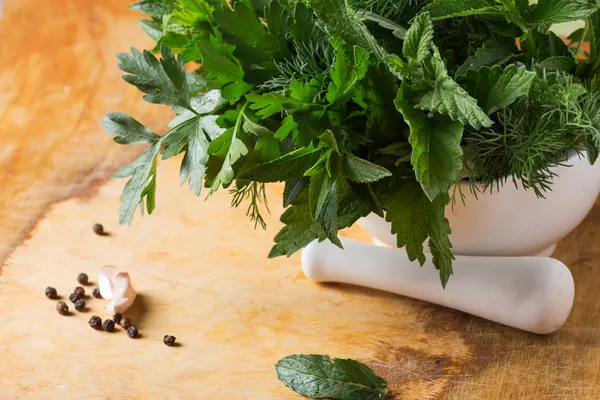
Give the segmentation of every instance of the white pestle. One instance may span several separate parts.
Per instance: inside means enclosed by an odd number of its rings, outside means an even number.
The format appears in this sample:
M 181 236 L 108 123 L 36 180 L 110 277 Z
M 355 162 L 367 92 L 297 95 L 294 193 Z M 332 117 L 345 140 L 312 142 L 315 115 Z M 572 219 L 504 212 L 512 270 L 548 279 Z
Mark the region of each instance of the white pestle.
M 429 259 L 422 268 L 417 262 L 411 262 L 403 249 L 386 248 L 342 238 L 343 250 L 327 241 L 319 243 L 314 241 L 302 251 L 302 266 L 304 274 L 310 279 L 317 282 L 338 282 L 368 287 L 398 294 L 455 309 L 515 328 L 539 334 L 549 334 L 560 328 L 567 319 L 574 301 L 574 282 L 570 270 L 559 260 L 543 257 L 503 257 L 457 256 L 453 264 L 454 273 L 450 278 L 445 291 L 441 286 L 439 274 Z

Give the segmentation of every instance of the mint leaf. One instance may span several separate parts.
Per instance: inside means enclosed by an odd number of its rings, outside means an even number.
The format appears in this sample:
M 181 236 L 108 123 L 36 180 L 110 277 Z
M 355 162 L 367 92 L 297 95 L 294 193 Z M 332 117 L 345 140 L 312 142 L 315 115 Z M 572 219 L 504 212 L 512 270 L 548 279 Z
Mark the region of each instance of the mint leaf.
M 433 200 L 441 193 L 445 193 L 457 179 L 463 167 L 461 142 L 463 130 L 463 124 L 455 122 L 444 116 L 438 115 L 428 116 L 421 111 L 415 109 L 404 97 L 403 91 L 399 90 L 396 105 L 398 109 L 402 114 L 406 122 L 410 127 L 409 141 L 412 147 L 411 162 L 415 171 L 416 177 L 428 197 Z
M 305 203 L 294 205 L 287 209 L 281 216 L 280 221 L 286 224 L 278 233 L 274 238 L 275 244 L 267 257 L 272 258 L 284 255 L 288 257 L 315 240 L 323 241 L 326 237 L 319 224 L 313 220 L 309 204 Z
M 473 128 L 478 129 L 482 126 L 487 127 L 491 126 L 493 122 L 489 118 L 477 104 L 477 101 L 473 98 L 448 75 L 446 68 L 438 53 L 436 51 L 434 56 L 424 61 L 425 67 L 435 80 L 433 87 L 422 95 L 415 107 L 420 109 L 448 115 L 455 121 L 459 121 L 465 125 L 470 124 Z
M 321 168 L 317 173 L 311 176 L 309 190 L 309 201 L 311 213 L 314 221 L 319 223 L 328 239 L 342 249 L 342 245 L 337 235 L 338 229 L 337 223 L 338 201 L 338 181 L 337 177 L 331 177 L 325 168 Z
M 158 61 L 148 50 L 141 53 L 137 50 L 133 48 L 131 50 L 132 54 L 125 53 L 121 53 L 117 55 L 119 62 L 118 67 L 129 75 L 122 76 L 125 81 L 135 86 L 141 91 L 146 94 L 143 98 L 150 103 L 171 105 L 191 109 L 189 89 L 187 83 L 183 60 L 181 56 L 175 57 L 173 53 L 170 49 L 163 45 L 161 49 L 162 60 Z
M 423 8 L 423 11 L 428 11 L 434 21 L 458 17 L 463 17 L 473 15 L 503 15 L 503 8 L 498 3 L 491 0 L 435 0 Z
M 513 103 L 518 98 L 522 96 L 527 95 L 536 76 L 535 72 L 529 71 L 524 67 L 517 68 L 515 65 L 510 65 L 503 69 L 499 65 L 492 68 L 486 67 L 481 68 L 477 71 L 469 71 L 467 78 L 471 91 L 478 99 L 481 104 L 484 104 L 484 110 L 490 114 Z
M 537 67 L 541 68 L 542 70 L 555 71 L 563 72 L 568 73 L 575 67 L 575 63 L 572 58 L 561 56 L 553 57 L 548 58 L 541 62 L 537 64 Z
M 442 193 L 429 205 L 428 216 L 429 247 L 432 255 L 432 261 L 435 267 L 439 270 L 442 286 L 445 288 L 450 277 L 453 273 L 452 264 L 454 257 L 452 253 L 452 246 L 449 237 L 451 231 L 448 220 L 444 216 L 445 209 L 450 200 L 448 193 Z
M 291 179 L 299 179 L 303 177 L 305 172 L 313 166 L 319 159 L 322 153 L 321 149 L 307 148 L 301 148 L 284 155 L 279 158 L 259 165 L 247 172 L 241 178 L 248 179 L 258 182 L 280 182 L 287 181 Z
M 392 35 L 400 39 L 404 40 L 408 30 L 397 23 L 374 12 L 367 10 L 357 10 L 356 15 L 361 21 L 368 21 L 377 23 L 381 27 L 392 31 Z
M 516 51 L 516 48 L 514 44 L 505 40 L 495 39 L 487 42 L 475 52 L 475 54 L 471 56 L 457 69 L 456 76 L 465 75 L 469 69 L 478 69 L 484 66 L 489 66 L 500 65 L 511 59 Z
M 233 51 L 232 47 L 227 45 L 221 40 L 214 36 L 210 36 L 210 38 L 203 38 L 198 40 L 197 45 L 202 55 L 202 64 L 207 72 L 206 76 L 213 84 L 221 89 L 223 97 L 228 100 L 236 100 L 252 88 L 253 86 L 243 81 L 244 72 L 240 65 L 238 60 L 233 56 Z
M 418 63 L 422 62 L 430 53 L 433 37 L 434 30 L 432 21 L 428 13 L 422 13 L 416 16 L 406 34 L 402 51 L 405 58 L 411 59 Z
M 297 179 L 290 179 L 285 182 L 283 197 L 283 206 L 288 207 L 301 193 L 304 189 L 309 183 L 309 179 L 305 177 Z
M 354 45 L 353 49 L 354 51 L 353 60 L 349 60 L 342 47 L 337 49 L 333 68 L 330 72 L 331 78 L 326 97 L 327 101 L 332 104 L 347 102 L 352 96 L 354 92 L 356 83 L 365 77 L 369 63 L 369 55 L 367 51 Z
M 540 24 L 552 24 L 584 19 L 598 10 L 598 5 L 592 3 L 586 0 L 539 0 L 537 5 L 533 12 L 533 22 Z
M 348 153 L 344 159 L 344 168 L 347 178 L 355 182 L 364 183 L 368 183 L 377 181 L 392 175 L 390 171 L 383 167 Z
M 120 225 L 131 224 L 136 208 L 141 205 L 141 212 L 143 213 L 145 198 L 148 212 L 150 215 L 154 209 L 155 201 L 156 179 L 156 164 L 161 142 L 157 141 L 143 153 L 132 163 L 119 169 L 112 177 L 117 178 L 131 177 L 124 187 L 122 194 L 120 198 L 121 204 L 120 211 Z
M 117 135 L 114 139 L 115 142 L 121 144 L 132 144 L 155 143 L 160 140 L 160 136 L 157 135 L 133 118 L 126 114 L 122 113 L 108 113 L 106 117 L 101 120 L 101 124 L 107 134 L 112 135 Z
M 298 354 L 285 357 L 277 362 L 275 368 L 279 380 L 300 395 L 316 398 L 328 398 L 340 400 L 382 400 L 388 397 L 387 384 L 383 379 L 377 376 L 371 368 L 354 360 L 346 359 L 331 358 L 325 355 L 309 355 Z

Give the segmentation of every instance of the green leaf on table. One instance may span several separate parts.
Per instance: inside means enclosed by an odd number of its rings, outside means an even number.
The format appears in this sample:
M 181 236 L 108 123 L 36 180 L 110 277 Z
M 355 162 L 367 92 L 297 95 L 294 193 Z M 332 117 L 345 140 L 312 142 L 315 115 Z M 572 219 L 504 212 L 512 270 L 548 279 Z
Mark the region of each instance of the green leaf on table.
M 466 74 L 468 70 L 474 69 L 475 70 L 485 66 L 489 66 L 500 65 L 510 60 L 516 51 L 515 45 L 507 40 L 494 39 L 487 42 L 481 47 L 458 68 L 456 72 L 456 76 L 460 76 Z
M 147 211 L 150 215 L 153 211 L 155 203 L 156 177 L 156 167 L 157 157 L 162 143 L 158 140 L 143 153 L 132 163 L 119 169 L 112 177 L 119 178 L 131 177 L 124 187 L 122 194 L 120 198 L 121 203 L 120 210 L 120 224 L 131 224 L 136 209 L 139 205 L 142 213 L 144 208 L 144 200 L 146 200 Z
M 244 81 L 244 72 L 240 65 L 238 60 L 233 55 L 233 48 L 214 36 L 207 38 L 200 38 L 196 44 L 200 51 L 202 56 L 202 64 L 207 72 L 206 77 L 221 89 L 221 95 L 228 100 L 236 100 L 252 88 L 253 86 Z
M 101 120 L 101 124 L 107 134 L 112 135 L 117 135 L 114 139 L 115 142 L 121 144 L 132 144 L 155 143 L 160 140 L 160 136 L 156 134 L 128 115 L 123 113 L 108 113 L 106 117 Z
M 511 104 L 518 98 L 528 94 L 532 84 L 536 76 L 535 72 L 529 71 L 524 67 L 517 68 L 515 65 L 510 65 L 503 69 L 499 66 L 490 67 L 483 67 L 476 71 L 471 69 L 467 75 L 467 79 L 470 90 L 484 107 L 485 111 L 490 114 Z
M 458 17 L 464 17 L 474 15 L 503 15 L 503 8 L 499 3 L 492 0 L 435 0 L 423 7 L 423 11 L 428 11 L 434 21 Z
M 553 24 L 577 20 L 584 19 L 598 10 L 598 5 L 586 0 L 539 0 L 536 7 L 533 12 L 532 21 L 539 24 Z
M 279 380 L 298 394 L 312 398 L 327 398 L 339 400 L 383 400 L 387 398 L 388 394 L 386 381 L 376 375 L 372 369 L 362 363 L 348 359 L 331 358 L 326 355 L 305 354 L 289 355 L 278 361 L 275 367 Z
M 407 31 L 407 29 L 397 23 L 374 12 L 367 10 L 361 9 L 363 10 L 357 10 L 356 15 L 362 22 L 367 21 L 377 23 L 381 27 L 392 31 L 392 35 L 404 41 Z
M 463 155 L 461 145 L 462 135 L 464 128 L 460 122 L 452 121 L 448 117 L 441 115 L 428 116 L 423 112 L 416 109 L 403 97 L 403 91 L 399 90 L 396 105 L 410 128 L 409 141 L 412 147 L 411 161 L 418 181 L 429 198 L 434 199 L 441 193 L 445 193 L 457 179 L 463 167 Z
M 337 223 L 338 211 L 338 177 L 334 177 L 330 176 L 325 168 L 321 168 L 318 172 L 311 176 L 309 190 L 309 201 L 311 213 L 314 221 L 318 222 L 329 240 L 341 248 L 343 247 L 337 235 L 338 229 Z
M 432 57 L 424 61 L 425 68 L 432 76 L 435 80 L 432 88 L 425 92 L 421 97 L 415 107 L 420 109 L 449 115 L 452 120 L 459 121 L 464 125 L 470 124 L 473 128 L 478 129 L 482 126 L 487 127 L 491 126 L 493 122 L 477 104 L 477 100 L 472 97 L 450 77 L 448 75 L 447 70 L 437 50 Z
M 416 16 L 407 32 L 403 45 L 402 53 L 405 58 L 413 60 L 418 63 L 422 62 L 430 53 L 433 39 L 434 30 L 432 21 L 428 13 L 422 13 Z
M 307 148 L 301 148 L 284 155 L 276 159 L 259 165 L 247 172 L 241 178 L 248 179 L 259 182 L 284 182 L 293 179 L 299 179 L 303 177 L 306 171 L 312 167 L 319 159 L 322 153 L 321 149 Z
M 350 153 L 345 156 L 344 161 L 344 169 L 347 177 L 352 181 L 360 183 L 368 183 L 377 181 L 392 175 L 390 171 L 383 167 L 366 160 L 358 157 Z
M 175 57 L 172 51 L 163 45 L 161 49 L 162 60 L 157 60 L 148 50 L 141 53 L 133 48 L 130 53 L 121 53 L 117 55 L 120 69 L 128 74 L 122 77 L 127 82 L 135 86 L 141 91 L 147 94 L 142 97 L 150 103 L 178 106 L 191 110 L 189 90 L 182 56 Z

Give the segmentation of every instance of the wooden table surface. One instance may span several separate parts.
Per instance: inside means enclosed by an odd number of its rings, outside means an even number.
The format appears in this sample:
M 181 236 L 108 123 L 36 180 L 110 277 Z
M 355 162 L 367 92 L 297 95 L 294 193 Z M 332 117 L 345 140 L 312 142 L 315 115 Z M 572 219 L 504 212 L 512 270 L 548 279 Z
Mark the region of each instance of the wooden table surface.
M 151 45 L 134 22 L 139 16 L 126 9 L 127 0 L 5 0 L 0 17 L 0 256 L 4 263 L 0 276 L 0 399 L 148 399 L 294 399 L 299 397 L 277 382 L 273 368 L 277 359 L 292 353 L 322 353 L 365 361 L 389 382 L 396 399 L 600 399 L 600 227 L 600 204 L 575 231 L 559 245 L 556 255 L 571 268 L 577 287 L 573 311 L 564 328 L 549 336 L 532 335 L 453 311 L 397 296 L 351 287 L 313 285 L 301 275 L 298 258 L 266 260 L 281 208 L 277 188 L 270 189 L 272 213 L 267 231 L 253 231 L 242 209 L 229 209 L 227 194 L 219 194 L 205 204 L 177 184 L 177 160 L 160 165 L 156 216 L 139 219 L 130 227 L 117 226 L 118 197 L 124 181 L 108 181 L 108 176 L 142 149 L 119 147 L 103 134 L 98 121 L 108 111 L 127 111 L 157 131 L 164 129 L 169 110 L 143 102 L 138 91 L 121 81 L 114 54 L 134 46 L 141 48 Z M 102 264 L 113 264 L 130 272 L 141 296 L 130 313 L 143 336 L 133 342 L 120 332 L 111 335 L 91 330 L 86 324 L 90 314 L 103 312 L 101 300 L 90 299 L 88 313 L 62 317 L 53 310 L 54 304 L 43 296 L 44 286 L 55 285 L 63 295 L 73 288 L 77 272 L 88 271 L 94 277 Z M 183 345 L 171 349 L 159 343 L 163 334 L 175 334 Z M 102 221 L 113 236 L 100 238 L 91 232 L 92 223 Z M 362 233 L 355 229 L 345 234 L 361 237 Z

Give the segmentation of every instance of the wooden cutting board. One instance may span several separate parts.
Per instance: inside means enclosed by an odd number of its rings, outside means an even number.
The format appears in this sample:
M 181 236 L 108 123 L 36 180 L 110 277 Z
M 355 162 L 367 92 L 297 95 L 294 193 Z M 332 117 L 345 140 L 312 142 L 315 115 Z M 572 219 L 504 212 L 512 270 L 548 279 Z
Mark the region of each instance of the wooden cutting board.
M 396 399 L 596 399 L 600 382 L 600 332 L 598 290 L 600 286 L 600 204 L 595 208 L 581 226 L 558 246 L 557 256 L 572 268 L 576 284 L 576 301 L 567 325 L 551 336 L 535 336 L 442 308 L 385 293 L 339 285 L 314 285 L 301 274 L 299 258 L 266 259 L 281 211 L 279 186 L 269 188 L 271 214 L 267 219 L 268 231 L 254 230 L 243 209 L 230 209 L 228 193 L 218 193 L 206 203 L 178 185 L 178 160 L 162 163 L 159 167 L 157 209 L 151 217 L 137 218 L 131 227 L 117 226 L 118 197 L 125 181 L 106 181 L 109 174 L 141 150 L 118 147 L 102 134 L 97 121 L 108 111 L 119 110 L 131 113 L 158 131 L 163 130 L 168 110 L 142 102 L 139 94 L 120 80 L 113 55 L 133 45 L 144 48 L 149 45 L 135 24 L 136 14 L 126 10 L 127 0 L 7 0 L 0 16 L 0 104 L 0 236 L 0 257 L 5 260 L 0 277 L 0 399 L 192 399 L 259 400 L 300 398 L 277 381 L 273 365 L 279 358 L 294 353 L 317 353 L 363 360 L 389 381 Z M 89 312 L 58 316 L 54 302 L 44 297 L 44 288 L 51 284 L 64 296 L 74 289 L 78 272 L 88 272 L 93 280 L 104 263 L 129 271 L 140 296 L 129 313 L 142 335 L 133 341 L 121 330 L 110 334 L 92 330 L 86 322 L 93 313 L 106 317 L 102 300 L 88 298 Z M 101 222 L 112 235 L 99 238 L 90 229 L 95 222 Z M 160 341 L 165 334 L 175 335 L 182 346 L 169 348 Z M 343 234 L 363 240 L 369 239 L 357 227 Z

